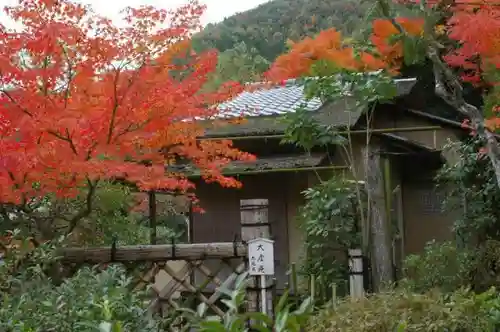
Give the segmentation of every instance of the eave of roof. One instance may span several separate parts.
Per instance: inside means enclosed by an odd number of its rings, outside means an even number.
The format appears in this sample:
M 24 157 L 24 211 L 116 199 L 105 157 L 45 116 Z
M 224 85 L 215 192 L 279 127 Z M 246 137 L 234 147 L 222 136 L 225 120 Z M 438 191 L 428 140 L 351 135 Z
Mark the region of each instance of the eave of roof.
M 430 146 L 425 145 L 419 142 L 402 136 L 394 133 L 374 133 L 373 135 L 383 138 L 384 138 L 407 147 L 412 150 L 420 152 L 433 152 L 440 151 Z
M 222 174 L 227 175 L 232 175 L 258 173 L 274 170 L 278 171 L 299 169 L 313 169 L 321 165 L 325 159 L 326 155 L 325 153 L 321 153 L 317 154 L 305 154 L 279 155 L 268 157 L 257 158 L 254 162 L 248 162 L 236 161 L 232 162 L 222 169 Z M 201 175 L 200 170 L 190 163 L 186 165 L 173 165 L 167 168 L 169 170 L 175 172 L 181 172 L 189 177 L 198 177 Z M 324 167 L 332 167 L 332 165 L 324 165 Z

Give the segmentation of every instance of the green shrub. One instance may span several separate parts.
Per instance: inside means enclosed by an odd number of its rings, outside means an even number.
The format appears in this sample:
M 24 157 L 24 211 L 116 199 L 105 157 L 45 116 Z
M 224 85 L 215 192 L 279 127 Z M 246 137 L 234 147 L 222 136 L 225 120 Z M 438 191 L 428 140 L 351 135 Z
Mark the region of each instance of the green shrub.
M 360 208 L 357 183 L 344 180 L 336 175 L 328 180 L 304 191 L 305 204 L 300 209 L 300 214 L 298 220 L 301 231 L 305 234 L 304 241 L 306 256 L 299 271 L 302 277 L 316 276 L 318 289 L 331 289 L 333 284 L 339 285 L 340 292 L 348 287 L 348 267 L 346 253 L 348 249 L 361 247 Z M 359 192 L 363 199 L 365 198 L 363 193 Z M 367 207 L 363 203 L 363 208 Z
M 500 241 L 492 240 L 486 240 L 475 250 L 475 264 L 472 271 L 473 279 L 472 285 L 473 285 L 475 291 L 483 291 L 492 287 L 500 288 Z
M 110 266 L 101 272 L 96 268 L 84 267 L 78 270 L 76 274 L 65 279 L 59 278 L 62 271 L 54 250 L 65 240 L 61 239 L 42 244 L 27 255 L 23 248 L 9 250 L 0 267 L 0 332 L 47 332 L 51 331 L 64 332 L 158 332 L 159 321 L 151 318 L 144 300 L 145 293 L 131 291 L 133 281 L 127 277 L 125 269 L 120 266 Z
M 411 291 L 422 293 L 434 289 L 438 289 L 443 292 L 452 292 L 462 287 L 470 287 L 477 292 L 483 292 L 492 287 L 500 288 L 500 241 L 488 240 L 482 243 L 476 248 L 460 248 L 453 242 L 446 242 L 442 243 L 432 242 L 428 243 L 422 253 L 418 255 L 411 255 L 406 258 L 403 265 L 404 278 L 399 285 Z
M 423 331 L 428 332 L 482 332 L 493 331 L 500 326 L 500 299 L 494 289 L 478 295 L 463 289 L 450 294 L 445 294 L 436 292 L 425 294 L 416 294 L 403 290 L 397 290 L 387 293 L 380 293 L 355 302 L 347 301 L 340 303 L 334 308 L 330 307 L 322 311 L 310 321 L 306 332 L 390 332 L 394 331 L 403 332 Z
M 76 274 L 57 283 L 46 275 L 50 268 L 56 265 L 55 248 L 61 243 L 56 242 L 44 244 L 34 250 L 27 256 L 16 250 L 10 251 L 0 267 L 0 299 L 0 332 L 137 332 L 151 332 L 168 331 L 173 324 L 179 324 L 183 332 L 195 327 L 197 331 L 213 332 L 218 331 L 276 331 L 299 332 L 310 316 L 313 306 L 311 298 L 307 299 L 295 308 L 287 295 L 281 298 L 275 309 L 276 315 L 272 317 L 261 313 L 243 313 L 241 309 L 245 301 L 248 274 L 242 274 L 236 280 L 234 289 L 219 289 L 224 296 L 221 302 L 225 304 L 227 309 L 222 319 L 217 316 L 210 316 L 207 305 L 203 304 L 194 311 L 186 308 L 167 312 L 163 317 L 152 315 L 148 308 L 151 299 L 146 293 L 133 290 L 133 282 L 120 265 L 110 265 L 104 270 L 87 267 L 79 269 Z M 20 257 L 24 257 L 22 264 L 18 264 Z M 246 326 L 251 319 L 251 326 Z
M 466 287 L 471 286 L 472 279 L 471 278 L 475 263 L 475 252 L 471 250 L 457 248 L 456 244 L 452 242 L 437 243 L 433 241 L 427 244 L 422 254 L 416 255 L 409 255 L 405 260 L 403 265 L 404 275 L 403 285 L 409 289 L 416 292 L 425 292 L 435 288 L 445 292 L 450 292 L 462 287 Z
M 55 286 L 48 280 L 39 279 L 35 282 L 22 281 L 24 286 L 21 293 L 4 296 L 2 305 L 0 309 L 0 331 L 6 332 L 43 331 L 74 332 L 107 331 L 154 332 L 158 331 L 157 321 L 150 319 L 139 293 L 130 291 L 130 279 L 126 278 L 123 269 L 113 266 L 100 273 L 90 268 L 84 268 L 78 271 L 74 277 L 68 279 L 59 286 Z
M 287 292 L 281 297 L 274 309 L 275 315 L 272 317 L 266 314 L 258 312 L 243 312 L 242 308 L 245 302 L 245 291 L 248 281 L 248 272 L 239 276 L 235 283 L 235 290 L 229 290 L 223 288 L 219 290 L 226 296 L 222 301 L 228 308 L 223 317 L 206 315 L 207 306 L 203 303 L 199 305 L 196 311 L 182 309 L 187 315 L 189 325 L 197 331 L 206 332 L 245 332 L 250 331 L 273 332 L 301 332 L 312 312 L 313 308 L 312 298 L 307 298 L 294 311 L 293 306 L 289 301 Z
M 480 244 L 486 240 L 500 240 L 500 190 L 496 181 L 494 168 L 481 151 L 485 144 L 482 138 L 477 135 L 463 142 L 450 142 L 444 149 L 456 153 L 457 162 L 445 164 L 437 176 L 438 183 L 445 188 L 446 195 L 443 207 L 450 212 L 460 211 L 453 225 L 453 230 L 457 238 L 465 244 L 470 245 Z M 466 208 L 463 207 L 466 202 Z

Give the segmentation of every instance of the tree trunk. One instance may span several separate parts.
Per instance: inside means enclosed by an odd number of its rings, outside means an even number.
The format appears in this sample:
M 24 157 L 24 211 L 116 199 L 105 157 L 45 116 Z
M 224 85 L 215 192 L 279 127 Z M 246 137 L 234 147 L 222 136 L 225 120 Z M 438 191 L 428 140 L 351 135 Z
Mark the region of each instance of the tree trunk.
M 391 285 L 394 281 L 391 244 L 391 234 L 386 210 L 384 178 L 379 148 L 370 148 L 369 152 L 364 154 L 366 159 L 365 163 L 366 185 L 369 198 L 371 242 L 371 255 L 373 279 L 373 283 L 375 291 L 379 291 L 385 287 Z

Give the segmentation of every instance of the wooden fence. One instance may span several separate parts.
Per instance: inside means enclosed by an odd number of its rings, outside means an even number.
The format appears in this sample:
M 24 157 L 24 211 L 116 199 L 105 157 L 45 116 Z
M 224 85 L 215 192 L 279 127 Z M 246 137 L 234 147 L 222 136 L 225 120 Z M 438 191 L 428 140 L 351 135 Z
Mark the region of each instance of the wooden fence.
M 71 248 L 59 249 L 57 256 L 61 257 L 61 263 L 70 269 L 70 275 L 86 264 L 105 267 L 110 264 L 122 264 L 134 281 L 132 291 L 150 290 L 148 299 L 150 312 L 169 318 L 170 325 L 165 327 L 172 331 L 182 330 L 184 319 L 182 311 L 176 310 L 182 308 L 196 308 L 198 304 L 205 303 L 210 314 L 214 314 L 222 317 L 227 308 L 220 300 L 224 296 L 220 289 L 232 289 L 236 278 L 248 270 L 247 254 L 249 250 L 245 242 L 224 242 L 222 243 L 210 243 L 125 246 L 121 247 Z M 348 259 L 350 270 L 349 284 L 351 297 L 360 298 L 364 296 L 363 277 L 364 273 L 361 250 L 349 250 Z M 260 284 L 254 280 L 247 287 L 246 311 L 259 311 Z M 337 292 L 335 285 L 331 291 L 315 287 L 317 276 L 310 276 L 309 294 L 315 299 L 317 295 L 325 300 L 335 299 Z M 267 292 L 267 307 L 272 309 L 274 301 L 274 278 L 268 278 L 265 287 L 272 290 Z M 297 275 L 294 264 L 292 263 L 290 281 L 285 287 L 297 295 Z
M 96 265 L 115 263 L 123 264 L 136 281 L 134 285 L 134 290 L 144 290 L 147 286 L 151 286 L 150 308 L 152 312 L 171 316 L 179 307 L 190 307 L 194 309 L 201 302 L 205 303 L 210 313 L 222 316 L 226 310 L 225 305 L 220 302 L 222 295 L 220 288 L 231 289 L 236 278 L 247 270 L 247 245 L 241 242 L 227 243 L 151 245 L 93 248 L 68 248 L 61 250 L 59 254 L 63 263 L 68 266 L 73 266 L 74 271 L 84 264 Z M 257 303 L 258 297 L 257 290 L 251 287 L 248 293 L 247 310 L 253 311 L 258 310 Z M 177 323 L 181 324 L 182 317 L 178 316 Z M 176 329 L 172 324 L 172 330 Z

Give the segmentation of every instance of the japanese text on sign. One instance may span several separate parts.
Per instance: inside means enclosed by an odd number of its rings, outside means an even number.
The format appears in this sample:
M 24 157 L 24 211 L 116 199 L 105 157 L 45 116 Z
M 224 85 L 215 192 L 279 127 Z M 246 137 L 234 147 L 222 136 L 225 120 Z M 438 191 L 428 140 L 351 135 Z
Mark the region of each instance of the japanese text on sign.
M 274 250 L 273 241 L 268 239 L 261 238 L 257 238 L 252 240 L 248 242 L 249 271 L 250 275 L 274 275 Z

